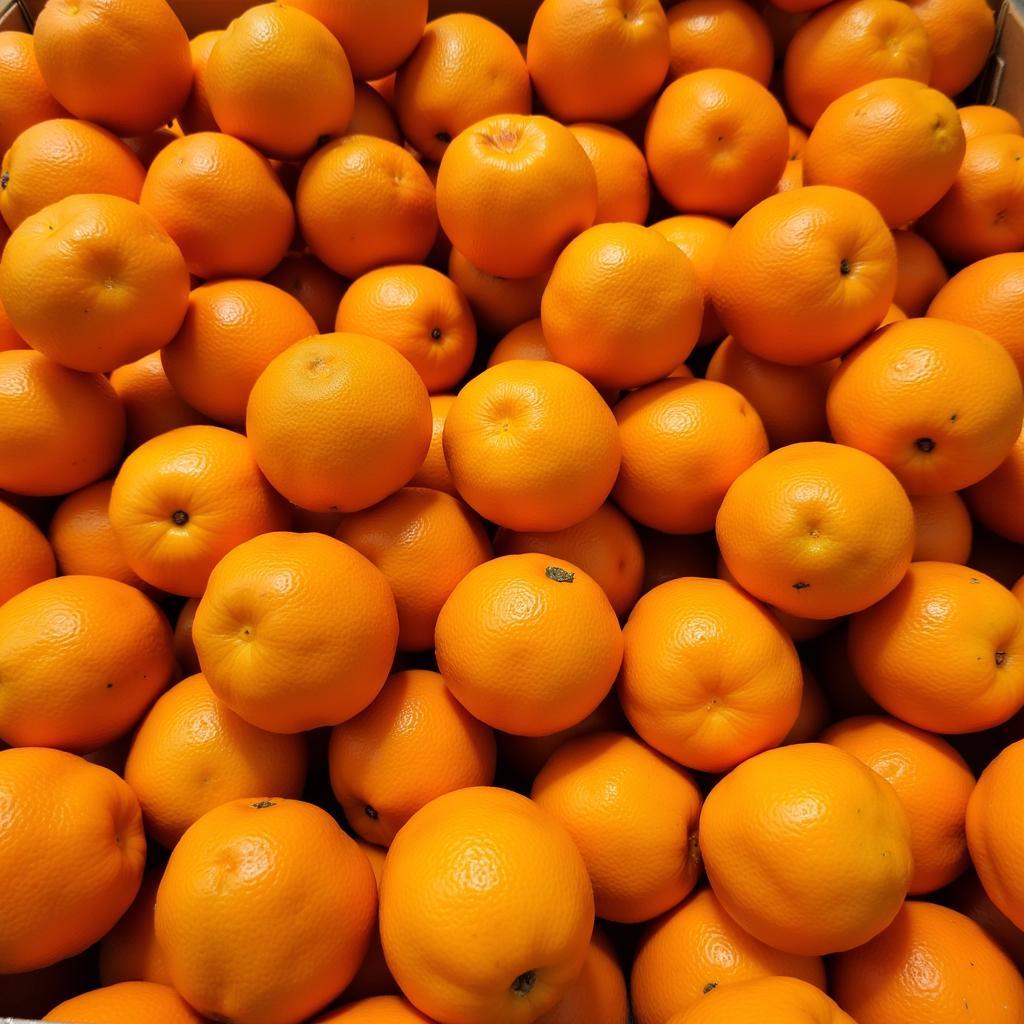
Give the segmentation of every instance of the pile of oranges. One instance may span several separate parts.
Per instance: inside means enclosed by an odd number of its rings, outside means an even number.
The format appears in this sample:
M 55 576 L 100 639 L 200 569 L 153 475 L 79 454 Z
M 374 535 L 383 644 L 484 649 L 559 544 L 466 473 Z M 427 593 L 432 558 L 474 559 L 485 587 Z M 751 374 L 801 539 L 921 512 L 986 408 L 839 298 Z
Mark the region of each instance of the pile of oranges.
M 287 0 L 250 7 L 225 28 L 190 39 L 167 0 L 48 0 L 32 33 L 0 32 L 0 1016 L 121 1024 L 1023 1024 L 1024 1007 L 1024 135 L 1012 113 L 968 102 L 996 34 L 984 0 L 541 0 L 524 44 L 478 13 L 428 17 L 427 0 Z

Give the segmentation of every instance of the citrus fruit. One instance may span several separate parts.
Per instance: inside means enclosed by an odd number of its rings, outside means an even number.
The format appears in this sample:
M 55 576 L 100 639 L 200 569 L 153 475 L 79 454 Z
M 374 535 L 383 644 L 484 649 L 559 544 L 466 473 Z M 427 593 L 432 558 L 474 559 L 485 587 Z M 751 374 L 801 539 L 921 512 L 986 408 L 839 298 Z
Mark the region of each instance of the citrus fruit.
M 0 35 L 0 70 L 6 87 L 0 95 L 0 150 L 6 153 L 17 136 L 32 125 L 48 119 L 62 117 L 67 113 L 48 91 L 37 63 L 33 36 L 26 32 L 16 31 L 2 31 Z
M 13 505 L 0 500 L 0 545 L 7 553 L 7 559 L 0 577 L 0 606 L 19 593 L 38 583 L 56 576 L 55 554 L 46 537 L 32 520 Z
M 746 75 L 767 86 L 771 77 L 774 62 L 773 41 L 765 21 L 752 6 L 742 0 L 682 0 L 667 8 L 670 48 L 670 73 L 675 78 L 706 68 L 728 68 Z
M 1024 529 L 1019 512 L 1024 491 L 1024 428 L 1007 457 L 993 472 L 965 492 L 969 508 L 978 521 L 989 529 L 1015 543 L 1024 543 Z
M 819 989 L 798 979 L 787 977 L 758 977 L 719 989 L 713 989 L 706 998 L 692 1005 L 690 1009 L 672 1017 L 667 1024 L 717 1024 L 721 1021 L 727 1021 L 731 1024 L 757 1024 L 764 1019 L 765 1008 L 771 1006 L 774 1020 L 778 1024 L 802 1024 L 806 1021 L 812 1024 L 857 1024 L 835 1002 Z
M 205 79 L 207 66 L 213 47 L 221 35 L 223 30 L 218 29 L 201 33 L 190 39 L 189 44 L 193 75 L 191 89 L 185 104 L 178 112 L 177 120 L 184 134 L 193 134 L 198 132 L 219 131 L 218 126 L 210 108 Z
M 304 253 L 290 253 L 263 279 L 268 283 L 290 294 L 303 305 L 315 321 L 318 333 L 328 333 L 333 329 L 338 306 L 345 289 L 345 283 L 340 276 L 328 268 L 313 255 Z
M 970 516 L 963 499 L 955 492 L 945 494 L 918 495 L 911 498 L 915 521 L 915 543 L 912 561 L 939 561 L 966 564 L 970 553 L 973 530 Z
M 432 421 L 430 445 L 423 462 L 408 483 L 413 486 L 426 487 L 455 495 L 455 488 L 448 469 L 443 448 L 443 432 L 447 414 L 455 400 L 454 394 L 430 395 L 430 404 Z
M 591 161 L 597 179 L 598 201 L 594 223 L 619 222 L 645 223 L 649 207 L 650 193 L 647 164 L 642 152 L 627 135 L 607 125 L 591 122 L 581 122 L 569 125 L 570 130 Z
M 170 979 L 163 961 L 163 955 L 156 941 L 153 920 L 158 886 L 163 873 L 163 865 L 146 870 L 136 897 L 126 912 L 103 938 L 99 946 L 99 977 L 102 984 L 107 986 L 126 981 L 147 981 L 170 985 Z
M 170 985 L 144 981 L 126 981 L 82 993 L 62 1002 L 51 1010 L 43 1019 L 53 1021 L 88 1020 L 94 1024 L 115 1024 L 128 1019 L 144 1019 L 153 1024 L 201 1024 L 202 1019 Z
M 893 302 L 911 318 L 924 315 L 931 301 L 947 282 L 948 274 L 935 249 L 920 235 L 908 229 L 893 230 L 893 239 L 896 245 L 897 261 L 897 282 Z M 946 313 L 946 319 L 953 319 Z

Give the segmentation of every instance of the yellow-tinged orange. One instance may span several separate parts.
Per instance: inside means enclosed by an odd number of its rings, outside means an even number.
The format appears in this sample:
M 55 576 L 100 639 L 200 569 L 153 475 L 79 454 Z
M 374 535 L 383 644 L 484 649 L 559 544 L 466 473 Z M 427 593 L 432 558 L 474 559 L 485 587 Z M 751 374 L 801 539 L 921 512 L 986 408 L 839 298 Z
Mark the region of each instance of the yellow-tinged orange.
M 55 554 L 46 537 L 34 522 L 16 507 L 0 500 L 0 548 L 7 553 L 0 577 L 0 607 L 11 598 L 35 584 L 51 578 L 56 574 Z

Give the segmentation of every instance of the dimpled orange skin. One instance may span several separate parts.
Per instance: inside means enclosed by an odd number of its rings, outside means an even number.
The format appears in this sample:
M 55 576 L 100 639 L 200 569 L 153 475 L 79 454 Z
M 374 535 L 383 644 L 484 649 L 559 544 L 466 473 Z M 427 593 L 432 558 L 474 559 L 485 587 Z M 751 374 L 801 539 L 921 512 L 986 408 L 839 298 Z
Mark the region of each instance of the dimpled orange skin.
M 924 315 L 934 297 L 948 281 L 949 276 L 940 258 L 932 245 L 921 236 L 910 230 L 898 229 L 892 232 L 897 254 L 897 281 L 893 302 L 910 318 Z M 946 319 L 955 319 L 947 314 Z
M 892 784 L 906 811 L 910 825 L 914 873 L 908 889 L 911 895 L 933 892 L 952 882 L 968 867 L 964 819 L 975 781 L 965 761 L 947 741 L 897 720 L 881 716 L 863 716 L 843 720 L 821 733 L 821 741 L 836 746 L 857 758 Z
M 569 129 L 544 116 L 502 115 L 475 122 L 452 140 L 441 161 L 437 181 L 437 209 L 442 229 L 462 255 L 481 271 L 499 277 L 526 278 L 548 271 L 566 242 L 593 224 L 597 208 L 597 182 L 592 163 Z
M 594 901 L 584 862 L 569 836 L 554 818 L 525 797 L 504 789 L 473 787 L 442 795 L 415 814 L 399 833 L 389 851 L 381 884 L 380 925 L 386 959 L 403 991 L 422 1012 L 451 1024 L 489 1024 L 496 1020 L 527 1024 L 554 1006 L 578 978 L 584 964 L 593 927 Z
M 285 527 L 290 520 L 287 505 L 262 476 L 246 437 L 219 427 L 201 425 L 178 428 L 147 441 L 126 458 L 115 479 L 110 501 L 109 517 L 130 567 L 145 581 L 163 590 L 185 596 L 201 596 L 210 573 L 221 557 L 238 544 L 261 533 Z
M 411 670 L 392 674 L 374 702 L 358 716 L 333 728 L 328 756 L 332 789 L 353 829 L 365 840 L 387 846 L 413 814 L 439 795 L 465 787 L 490 785 L 495 775 L 495 740 L 491 729 L 471 716 L 452 696 L 438 672 Z
M 102 984 L 107 986 L 125 981 L 146 981 L 170 985 L 170 979 L 163 961 L 163 955 L 155 937 L 153 917 L 158 886 L 163 873 L 163 866 L 146 869 L 138 894 L 130 907 L 101 941 L 99 947 L 99 977 Z
M 92 751 L 124 734 L 170 680 L 172 668 L 171 629 L 158 607 L 136 589 L 116 581 L 94 576 L 67 576 L 40 582 L 0 606 L 0 672 L 6 681 L 0 696 L 0 737 L 14 746 L 51 746 L 82 752 Z
M 32 35 L 18 31 L 0 31 L 0 71 L 6 86 L 0 98 L 0 151 L 6 153 L 18 135 L 32 125 L 44 120 L 63 117 L 67 113 L 47 90 L 37 63 Z
M 1020 511 L 1024 497 L 1024 428 L 1007 457 L 991 474 L 965 492 L 968 505 L 975 518 L 990 530 L 1015 543 L 1024 543 L 1024 524 L 1021 520 Z
M 177 334 L 161 352 L 162 364 L 169 380 L 181 398 L 194 408 L 218 422 L 233 426 L 244 424 L 249 395 L 260 374 L 273 358 L 294 343 L 319 333 L 315 321 L 298 300 L 280 289 L 261 281 L 241 280 L 222 280 L 203 285 L 193 290 L 185 318 Z
M 889 78 L 870 82 L 835 99 L 819 117 L 809 137 L 803 157 L 804 177 L 807 184 L 829 184 L 847 188 L 865 197 L 877 207 L 890 227 L 900 227 L 918 218 L 940 200 L 956 178 L 966 145 L 956 108 L 946 95 L 919 82 L 901 78 Z
M 982 70 L 990 56 L 995 39 L 996 25 L 993 9 L 981 0 L 911 0 L 910 6 L 923 25 L 933 57 L 930 85 L 954 97 L 967 88 Z
M 468 504 L 484 517 L 508 529 L 554 531 L 579 523 L 598 509 L 610 493 L 620 465 L 620 443 L 614 415 L 591 384 L 571 369 L 555 362 L 512 360 L 484 370 L 463 387 L 447 415 L 443 440 L 444 454 L 457 491 Z
M 455 487 L 448 469 L 443 448 L 443 432 L 448 412 L 455 401 L 455 395 L 430 395 L 430 403 L 432 420 L 431 437 L 428 450 L 423 462 L 409 482 L 410 486 L 426 487 L 456 495 Z
M 703 317 L 703 289 L 695 268 L 679 248 L 659 233 L 638 224 L 617 223 L 592 226 L 570 242 L 559 255 L 541 301 L 543 334 L 554 359 L 578 371 L 598 387 L 632 388 L 663 377 L 687 357 L 697 342 Z
M 383 995 L 351 1002 L 316 1019 L 315 1024 L 436 1024 L 399 995 Z
M 597 211 L 594 223 L 617 222 L 634 222 L 642 224 L 646 221 L 650 198 L 650 189 L 647 165 L 642 152 L 627 135 L 607 125 L 582 121 L 568 126 L 592 163 L 597 181 L 598 196 Z
M 969 567 L 939 562 L 914 562 L 900 585 L 887 598 L 851 619 L 848 646 L 851 665 L 864 688 L 885 710 L 920 728 L 943 733 L 971 732 L 996 726 L 1017 712 L 1024 701 L 1024 609 L 1008 590 L 989 577 Z
M 314 319 L 319 333 L 329 333 L 333 328 L 338 305 L 345 290 L 346 282 L 310 253 L 289 253 L 263 280 L 289 293 L 301 303 Z
M 973 531 L 971 519 L 963 499 L 955 492 L 947 494 L 922 495 L 911 497 L 915 520 L 915 545 L 912 561 L 940 561 L 966 564 L 971 550 Z
M 158 890 L 155 918 L 156 933 L 175 987 L 202 1015 L 270 1024 L 298 1024 L 340 993 L 356 972 L 371 938 L 377 900 L 375 877 L 366 856 L 324 810 L 299 800 L 252 797 L 226 803 L 206 813 L 186 832 L 173 851 Z
M 1010 1024 L 1024 1017 L 1024 984 L 1016 967 L 997 943 L 980 925 L 954 910 L 929 902 L 908 901 L 887 930 L 861 948 L 837 956 L 832 965 L 833 992 L 839 1004 L 856 1016 L 857 1024 L 886 1024 L 897 1020 L 904 1024 L 931 1024 L 938 1021 L 962 1021 Z
M 342 134 L 351 118 L 354 100 L 352 75 L 344 50 L 329 30 L 307 12 L 279 3 L 267 3 L 250 8 L 232 21 L 215 43 L 208 60 L 204 82 L 211 111 L 221 130 L 253 145 L 269 156 L 296 159 L 311 151 L 320 137 Z
M 689 378 L 672 378 L 653 383 L 628 394 L 615 407 L 622 448 L 622 465 L 613 493 L 614 500 L 635 520 L 666 533 L 700 533 L 713 529 L 720 504 L 734 479 L 768 453 L 768 440 L 759 416 L 743 395 L 723 383 Z
M 466 296 L 480 329 L 493 335 L 500 336 L 528 320 L 539 317 L 542 294 L 549 276 L 550 267 L 541 274 L 526 278 L 508 278 L 491 275 L 474 266 L 453 247 L 448 261 L 448 275 L 460 288 Z
M 764 86 L 740 72 L 722 68 L 709 68 L 689 73 L 671 83 L 657 100 L 645 130 L 645 152 L 653 180 L 664 197 L 678 210 L 736 218 L 773 192 L 787 164 L 789 140 L 785 112 Z
M 825 990 L 825 970 L 821 958 L 780 952 L 764 944 L 740 928 L 724 910 L 712 891 L 705 888 L 692 894 L 683 903 L 650 924 L 641 936 L 630 979 L 633 1010 L 638 1024 L 663 1024 L 673 1016 L 702 1001 L 707 992 L 760 977 L 783 976 L 798 978 L 820 989 Z
M 5 310 L 0 302 L 0 352 L 28 348 L 27 343 L 17 333 L 12 326 Z M 5 226 L 0 226 L 0 255 L 2 255 L 3 246 L 10 233 L 6 231 Z
M 725 328 L 748 350 L 766 359 L 790 365 L 805 365 L 830 359 L 844 352 L 881 322 L 891 303 L 896 281 L 896 253 L 891 234 L 873 204 L 851 192 L 831 186 L 810 186 L 769 197 L 747 213 L 733 228 L 719 258 L 711 289 L 712 300 Z
M 0 578 L 0 606 L 15 595 L 36 584 L 53 577 L 57 573 L 54 553 L 46 537 L 32 520 L 13 505 L 0 500 L 0 548 L 7 553 Z
M 739 476 L 724 497 L 716 522 L 716 535 L 725 562 L 744 590 L 786 612 L 808 618 L 832 618 L 867 608 L 888 593 L 901 581 L 912 556 L 914 541 L 914 512 L 897 479 L 878 461 L 854 448 L 822 442 L 805 442 L 776 450 Z
M 553 1009 L 537 1018 L 536 1024 L 575 1024 L 581 1020 L 593 1024 L 620 1024 L 629 1018 L 628 994 L 625 980 L 616 950 L 599 926 L 595 926 L 582 971 Z
M 543 361 L 552 359 L 551 353 L 543 333 L 542 321 L 537 317 L 520 324 L 512 329 L 499 340 L 488 358 L 488 367 L 515 359 L 536 360 Z
M 534 781 L 530 797 L 564 826 L 583 855 L 594 890 L 595 912 L 603 919 L 630 923 L 649 920 L 672 907 L 689 893 L 699 877 L 699 859 L 696 830 L 702 794 L 690 774 L 637 739 L 619 733 L 601 732 L 571 740 L 556 750 Z
M 258 278 L 272 270 L 283 258 L 293 238 L 295 222 L 292 203 L 267 159 L 243 141 L 214 131 L 204 131 L 172 141 L 158 153 L 149 167 L 139 201 L 179 246 L 191 273 L 204 279 L 235 275 Z
M 1020 120 L 1012 113 L 1003 109 L 985 104 L 962 106 L 958 111 L 965 137 L 969 139 L 979 135 L 1008 133 L 1013 134 L 1022 134 L 1022 126 Z
M 141 881 L 147 848 L 138 802 L 129 787 L 115 774 L 71 754 L 49 749 L 25 747 L 0 751 L 0 789 L 5 809 L 4 826 L 0 834 L 0 863 L 5 877 L 19 879 L 5 897 L 5 924 L 0 941 L 0 969 L 9 974 L 33 970 L 80 952 L 105 935 L 132 902 Z
M 502 731 L 531 736 L 547 735 L 578 723 L 597 707 L 611 689 L 622 660 L 622 634 L 614 611 L 598 584 L 573 564 L 536 553 L 498 557 L 474 569 L 458 584 L 439 614 L 436 632 L 436 653 L 439 670 L 455 697 L 478 719 Z
M 726 911 L 749 933 L 779 950 L 806 955 L 821 955 L 859 946 L 884 929 L 899 911 L 913 873 L 909 820 L 892 786 L 851 755 L 821 742 L 780 747 L 751 757 L 714 786 L 706 798 L 700 821 L 701 850 L 711 886 Z M 823 899 L 831 909 L 827 916 L 820 913 Z
M 766 1020 L 765 1010 L 771 1008 L 770 1024 L 858 1024 L 822 991 L 797 979 L 786 977 L 760 977 L 713 991 L 686 1011 L 671 1017 L 667 1024 L 716 1024 L 727 1021 L 731 1024 L 759 1024 Z
M 146 715 L 134 735 L 123 775 L 139 799 L 148 836 L 171 850 L 188 827 L 206 811 L 249 794 L 271 791 L 286 797 L 299 797 L 305 779 L 307 755 L 304 737 L 268 733 L 244 721 L 216 697 L 203 675 L 193 675 L 179 682 L 160 697 Z
M 190 39 L 189 44 L 193 75 L 191 90 L 183 107 L 178 111 L 177 120 L 184 134 L 219 130 L 210 108 L 205 81 L 207 64 L 214 45 L 222 34 L 222 29 L 202 32 Z
M 933 494 L 959 490 L 987 476 L 1004 460 L 1018 436 L 1024 414 L 1024 393 L 1012 359 L 1000 343 L 976 330 L 936 318 L 926 317 L 892 324 L 873 334 L 847 357 L 833 379 L 828 397 L 827 412 L 832 434 L 838 442 L 859 448 L 883 462 L 911 494 Z
M 0 296 L 14 328 L 38 351 L 73 369 L 104 372 L 140 357 L 166 343 L 180 324 L 187 303 L 188 273 L 178 247 L 150 215 L 134 203 L 117 195 L 72 195 L 24 219 L 8 241 L 0 267 Z
M 624 630 L 624 657 L 617 690 L 625 715 L 642 738 L 661 753 L 690 768 L 711 772 L 725 771 L 749 756 L 781 742 L 797 719 L 802 691 L 801 667 L 792 642 L 769 611 L 738 588 L 724 581 L 691 577 L 665 582 L 637 601 Z
M 47 1013 L 43 1020 L 56 1021 L 88 1020 L 94 1024 L 118 1024 L 123 1020 L 144 1019 L 154 1024 L 202 1024 L 202 1019 L 170 985 L 144 981 L 126 981 L 106 987 L 90 990 L 66 1000 Z
M 670 72 L 673 78 L 709 67 L 726 67 L 747 75 L 766 87 L 771 77 L 774 61 L 772 37 L 764 20 L 754 8 L 741 0 L 684 0 L 669 7 L 667 11 L 670 45 Z

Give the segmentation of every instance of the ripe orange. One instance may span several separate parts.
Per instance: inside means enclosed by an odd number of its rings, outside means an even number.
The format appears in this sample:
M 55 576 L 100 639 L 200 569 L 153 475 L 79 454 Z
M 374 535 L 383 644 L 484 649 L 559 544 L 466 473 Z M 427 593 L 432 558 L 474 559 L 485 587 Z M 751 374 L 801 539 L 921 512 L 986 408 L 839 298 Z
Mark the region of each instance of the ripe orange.
M 544 273 L 526 278 L 509 278 L 491 275 L 474 266 L 457 250 L 453 248 L 448 261 L 448 275 L 462 291 L 469 302 L 478 326 L 490 334 L 500 336 L 526 321 L 539 317 L 542 295 L 549 276 L 549 267 Z
M 250 394 L 245 426 L 256 460 L 273 485 L 291 501 L 311 510 L 355 511 L 373 505 L 408 482 L 427 454 L 431 429 L 430 403 L 423 382 L 410 363 L 391 346 L 368 336 L 335 332 L 296 343 L 272 360 L 257 380 Z
M 378 923 L 375 918 L 368 950 L 354 978 L 344 991 L 342 998 L 347 1002 L 351 1000 L 361 1000 L 376 996 L 389 995 L 400 995 L 400 991 L 387 965 L 382 948 Z M 358 839 L 357 844 L 369 861 L 374 875 L 378 893 L 387 851 L 383 848 Z
M 146 845 L 138 802 L 127 784 L 112 772 L 64 752 L 39 748 L 25 748 L 0 751 L 0 795 L 6 810 L 0 850 L 0 866 L 5 877 L 19 879 L 5 897 L 5 923 L 0 939 L 0 968 L 6 974 L 34 970 L 80 952 L 105 935 L 131 903 L 139 887 L 146 855 Z M 70 679 L 78 666 L 69 666 Z
M 553 531 L 572 526 L 594 513 L 610 493 L 620 465 L 620 442 L 614 416 L 597 391 L 577 373 L 557 362 L 513 360 L 486 369 L 464 386 L 449 411 L 444 428 L 443 449 L 458 494 L 483 517 L 509 529 Z
M 805 179 L 803 161 L 803 155 L 808 136 L 806 132 L 798 126 L 789 123 L 788 127 L 789 139 L 788 161 L 775 190 L 777 192 L 784 192 L 802 188 L 805 184 Z
M 88 484 L 112 469 L 121 452 L 125 431 L 125 414 L 110 383 L 101 374 L 88 374 L 66 369 L 33 350 L 0 351 L 0 488 L 22 494 L 39 495 L 63 494 Z
M 0 35 L 0 72 L 6 85 L 0 96 L 0 151 L 6 153 L 18 135 L 32 125 L 45 120 L 65 116 L 66 112 L 49 92 L 40 72 L 35 53 L 33 36 L 25 32 L 4 30 Z
M 934 248 L 924 238 L 912 231 L 901 229 L 892 232 L 897 254 L 897 281 L 893 302 L 909 317 L 923 316 L 931 301 L 947 282 L 948 276 L 946 270 Z
M 27 343 L 16 333 L 2 304 L 0 303 L 0 352 L 5 351 L 28 348 Z M 4 239 L 1 234 L 4 228 L 0 227 L 0 254 L 2 254 Z
M 232 21 L 216 42 L 208 59 L 204 82 L 211 111 L 221 130 L 254 146 L 269 156 L 296 160 L 312 150 L 320 137 L 342 134 L 351 118 L 354 101 L 352 74 L 343 47 L 326 27 L 306 12 L 281 3 L 266 3 L 248 9 Z
M 38 13 L 34 32 L 35 54 L 46 85 L 57 101 L 78 118 L 100 123 L 122 137 L 151 131 L 170 121 L 185 103 L 192 81 L 192 68 L 187 35 L 167 0 L 55 0 Z
M 991 474 L 965 492 L 968 504 L 975 518 L 987 528 L 1017 544 L 1024 543 L 1024 525 L 1020 513 L 1024 496 L 1024 428 L 1007 457 Z
M 191 39 L 189 43 L 193 74 L 191 90 L 183 107 L 178 111 L 177 120 L 184 134 L 193 134 L 199 132 L 217 132 L 219 128 L 210 108 L 206 87 L 206 69 L 213 47 L 222 34 L 221 29 L 200 33 Z
M 383 264 L 420 262 L 430 251 L 438 229 L 434 189 L 425 171 L 406 150 L 385 140 L 366 135 L 352 135 L 333 140 L 311 156 L 302 169 L 295 202 L 301 230 L 313 253 L 331 268 L 346 277 L 356 277 Z M 347 225 L 343 233 L 336 230 L 339 223 Z
M 123 140 L 141 162 L 144 168 L 148 168 L 162 149 L 181 136 L 181 131 L 175 126 L 176 122 L 170 127 L 163 127 L 142 135 L 128 137 Z
M 820 683 L 802 662 L 803 687 L 800 708 L 796 721 L 783 742 L 785 744 L 805 743 L 815 741 L 832 719 L 832 712 Z M 814 624 L 819 627 L 826 624 L 812 620 L 802 620 Z M 777 613 L 785 629 L 784 613 Z M 811 634 L 811 639 L 823 634 L 825 630 Z M 788 630 L 795 641 L 799 639 L 792 630 Z
M 526 1024 L 553 1007 L 578 977 L 584 964 L 593 927 L 594 899 L 583 860 L 569 836 L 554 818 L 521 795 L 503 789 L 476 787 L 445 794 L 425 806 L 406 823 L 390 847 L 381 885 L 380 927 L 385 956 L 402 990 L 420 1010 L 434 1018 L 469 1024 L 490 1024 L 495 1020 Z
M 710 292 L 717 312 L 736 342 L 760 357 L 792 366 L 826 361 L 844 352 L 881 322 L 893 298 L 896 276 L 896 253 L 890 232 L 873 204 L 854 193 L 831 186 L 811 186 L 771 196 L 756 206 L 733 227 L 719 257 Z
M 764 20 L 746 0 L 682 0 L 669 8 L 667 12 L 670 47 L 670 73 L 674 79 L 705 68 L 727 68 L 744 74 L 767 86 L 771 77 L 774 61 L 772 37 Z
M 801 669 L 793 644 L 767 609 L 733 585 L 718 580 L 687 578 L 662 583 L 638 601 L 624 629 L 624 658 L 617 691 L 624 711 L 639 735 L 654 748 L 679 763 L 701 771 L 723 772 L 751 755 L 781 742 L 796 721 L 801 695 Z
M 408 483 L 412 486 L 425 487 L 455 495 L 456 491 L 447 464 L 443 448 L 443 433 L 447 415 L 455 400 L 455 395 L 430 395 L 430 402 L 432 421 L 430 444 L 424 461 Z
M 1004 109 L 986 104 L 962 106 L 958 111 L 965 137 L 969 139 L 980 135 L 1008 133 L 1022 135 L 1022 126 L 1020 120 L 1012 113 Z
M 538 317 L 524 322 L 505 334 L 495 346 L 488 358 L 488 367 L 513 360 L 551 361 L 553 358 L 544 335 L 541 319 Z
M 669 68 L 669 32 L 664 10 L 656 0 L 543 0 L 536 12 L 530 29 L 526 52 L 530 75 L 543 105 L 563 122 L 584 120 L 617 121 L 630 116 L 657 93 Z
M 354 103 L 353 114 L 345 134 L 354 134 L 371 135 L 399 145 L 404 141 L 394 112 L 386 100 L 375 90 L 365 82 L 357 81 L 354 87 Z
M 928 1024 L 960 1018 L 981 1021 L 1012 1021 L 1024 1015 L 1024 982 L 1015 966 L 992 937 L 973 921 L 951 909 L 933 903 L 909 901 L 887 929 L 863 947 L 837 956 L 833 968 L 833 988 L 837 1001 L 862 1024 L 887 1024 L 898 1019 L 903 1024 Z
M 0 212 L 12 230 L 28 217 L 54 202 L 76 193 L 97 193 L 117 195 L 132 201 L 138 200 L 145 172 L 138 158 L 121 140 L 103 128 L 86 122 L 63 118 L 39 122 L 22 132 L 5 153 L 0 168 Z
M 181 250 L 191 273 L 206 279 L 234 275 L 258 277 L 268 273 L 282 260 L 295 232 L 292 204 L 268 160 L 245 143 L 228 135 L 206 131 L 174 140 L 157 154 L 149 168 L 139 202 L 169 234 Z
M 99 947 L 99 979 L 104 986 L 127 981 L 146 981 L 170 985 L 161 949 L 156 941 L 153 917 L 158 886 L 163 873 L 163 865 L 145 871 L 137 896 L 129 908 L 102 940 Z
M 357 716 L 333 728 L 328 756 L 332 789 L 353 829 L 366 840 L 387 846 L 416 811 L 444 793 L 472 786 L 487 786 L 493 781 L 495 766 L 495 742 L 492 730 L 471 716 L 452 696 L 439 673 L 414 669 L 392 675 L 374 702 Z
M 569 125 L 570 130 L 592 163 L 597 181 L 597 212 L 593 223 L 622 222 L 646 223 L 650 194 L 647 165 L 643 153 L 627 135 L 607 125 L 583 122 Z
M 935 318 L 922 318 L 889 325 L 871 336 L 845 360 L 831 383 L 827 406 L 829 424 L 836 441 L 865 450 L 887 466 L 911 494 L 943 493 L 963 488 L 990 474 L 1008 454 L 1020 432 L 1024 407 L 1021 380 L 1007 351 L 997 341 L 973 329 Z
M 595 926 L 582 971 L 553 1009 L 537 1018 L 536 1024 L 574 1024 L 579 1021 L 586 1021 L 592 1024 L 620 1024 L 629 1017 L 628 997 L 625 979 L 615 950 L 600 926 Z
M 720 1021 L 727 1021 L 731 1024 L 758 1024 L 763 1021 L 766 1007 L 772 1007 L 773 1022 L 780 1024 L 857 1024 L 852 1017 L 843 1012 L 835 1002 L 817 988 L 797 979 L 786 977 L 759 977 L 712 991 L 708 996 L 683 1013 L 672 1017 L 668 1024 L 716 1024 Z
M 248 280 L 223 280 L 202 285 L 191 292 L 187 313 L 180 329 L 161 353 L 163 367 L 172 386 L 188 404 L 216 421 L 232 426 L 244 424 L 249 395 L 256 381 L 272 359 L 296 342 L 317 334 L 317 326 L 308 312 L 296 298 L 265 282 Z
M 31 519 L 12 505 L 0 500 L 0 548 L 7 553 L 5 563 L 0 574 L 0 606 L 16 595 L 36 584 L 53 577 L 56 573 L 56 567 L 54 553 L 46 537 Z
M 788 613 L 809 618 L 831 618 L 867 608 L 890 592 L 905 575 L 914 547 L 914 519 L 911 504 L 894 476 L 880 462 L 854 448 L 820 442 L 805 442 L 776 450 L 742 473 L 729 489 L 718 513 L 715 532 L 727 567 L 746 591 Z
M 933 59 L 930 84 L 953 97 L 969 86 L 982 70 L 990 55 L 995 37 L 996 26 L 992 8 L 982 0 L 909 0 L 910 6 L 924 27 Z
M 1019 969 L 1024 961 L 1024 933 L 1013 924 L 993 903 L 982 886 L 974 871 L 965 874 L 950 890 L 952 908 L 973 920 L 995 939 Z
M 722 68 L 710 68 L 690 73 L 670 84 L 657 100 L 646 128 L 645 151 L 651 174 L 661 194 L 678 210 L 714 214 L 735 219 L 774 191 L 788 159 L 788 130 L 784 111 L 764 86 L 740 72 Z
M 186 601 L 178 615 L 175 625 L 173 637 L 173 648 L 176 662 L 185 674 L 194 674 L 200 672 L 198 660 L 192 638 L 192 631 L 195 614 L 198 604 L 198 598 L 192 597 Z
M 383 995 L 350 1002 L 317 1018 L 314 1024 L 436 1024 L 421 1013 L 410 1003 L 399 995 Z
M 947 494 L 919 495 L 911 497 L 915 520 L 915 543 L 912 561 L 939 561 L 965 564 L 970 554 L 973 532 L 970 516 L 962 498 L 955 491 Z
M 425 266 L 404 265 L 384 267 L 365 273 L 350 285 L 338 307 L 334 329 L 370 335 L 390 344 L 409 360 L 420 375 L 429 391 L 443 391 L 457 384 L 468 371 L 476 350 L 476 328 L 467 300 L 455 283 L 437 271 Z
M 338 305 L 345 290 L 345 283 L 339 275 L 329 269 L 314 256 L 303 253 L 289 253 L 263 280 L 289 293 L 305 307 L 315 322 L 319 333 L 328 333 L 333 329 Z
M 370 941 L 377 898 L 373 873 L 365 855 L 324 810 L 298 800 L 252 797 L 223 804 L 208 812 L 191 826 L 173 850 L 158 891 L 155 917 L 156 933 L 175 987 L 205 1017 L 302 1021 L 337 996 L 353 977 Z
M 1024 609 L 1008 590 L 975 569 L 949 563 L 914 562 L 901 583 L 887 598 L 851 619 L 848 643 L 851 663 L 863 687 L 884 709 L 919 728 L 946 733 L 972 732 L 1002 723 L 1024 704 Z
M 72 195 L 24 219 L 8 241 L 0 267 L 0 297 L 15 329 L 33 348 L 73 369 L 105 372 L 132 361 L 166 344 L 180 325 L 188 301 L 189 273 L 176 245 L 150 214 L 134 203 L 117 195 Z
M 574 725 L 593 711 L 609 692 L 622 662 L 622 636 L 616 616 L 599 584 L 570 562 L 556 563 L 546 555 L 535 553 L 499 557 L 474 568 L 456 586 L 437 619 L 436 652 L 438 667 L 452 693 L 475 717 L 495 728 L 522 735 L 546 735 Z
M 124 1020 L 144 1019 L 154 1024 L 202 1024 L 202 1019 L 171 986 L 147 981 L 127 981 L 85 992 L 64 1001 L 52 1009 L 43 1019 L 53 1021 L 88 1020 L 94 1024 L 118 1024 Z
M 434 162 L 440 161 L 454 137 L 479 120 L 499 114 L 529 115 L 531 107 L 530 80 L 525 61 L 513 39 L 499 26 L 474 13 L 454 13 L 435 19 L 428 23 L 411 56 L 399 69 L 395 79 L 393 104 L 403 134 L 423 157 Z

